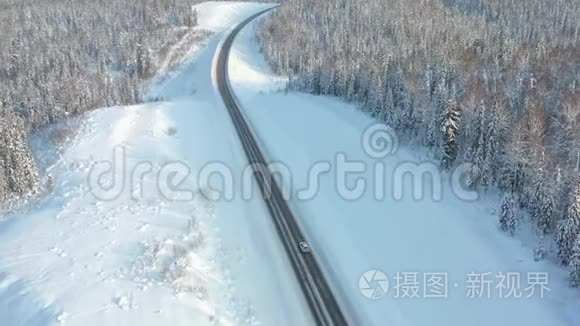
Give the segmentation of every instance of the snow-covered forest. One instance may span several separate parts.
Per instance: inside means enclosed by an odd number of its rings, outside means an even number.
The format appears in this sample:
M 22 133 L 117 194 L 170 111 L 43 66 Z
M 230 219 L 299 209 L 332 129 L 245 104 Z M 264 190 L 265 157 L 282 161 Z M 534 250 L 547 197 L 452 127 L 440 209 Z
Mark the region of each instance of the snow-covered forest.
M 258 30 L 258 39 L 270 63 L 277 72 L 289 75 L 291 88 L 314 94 L 335 95 L 358 104 L 362 110 L 395 128 L 411 143 L 428 147 L 444 169 L 451 169 L 461 163 L 472 163 L 468 181 L 472 188 L 489 193 L 499 190 L 506 195 L 498 212 L 500 230 L 516 236 L 522 228 L 532 225 L 537 235 L 536 260 L 548 256 L 571 268 L 571 286 L 580 286 L 580 0 L 536 0 L 526 1 L 490 0 L 284 0 L 280 8 L 265 19 Z
M 109 0 L 65 0 L 43 1 L 0 0 L 0 202 L 26 196 L 40 189 L 38 172 L 28 144 L 28 135 L 35 129 L 62 118 L 100 107 L 136 103 L 139 99 L 138 89 L 145 80 L 153 75 L 170 46 L 186 35 L 197 22 L 196 12 L 190 8 L 195 1 L 185 0 L 147 0 L 131 1 Z

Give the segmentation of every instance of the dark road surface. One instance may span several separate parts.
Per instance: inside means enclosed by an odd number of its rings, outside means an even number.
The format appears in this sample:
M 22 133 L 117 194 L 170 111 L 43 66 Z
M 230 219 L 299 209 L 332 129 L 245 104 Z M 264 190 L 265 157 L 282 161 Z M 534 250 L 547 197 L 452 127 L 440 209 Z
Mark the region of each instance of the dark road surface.
M 316 258 L 316 250 L 306 254 L 300 249 L 299 244 L 306 241 L 295 216 L 284 198 L 280 189 L 267 167 L 268 161 L 262 153 L 230 87 L 228 76 L 228 60 L 230 49 L 235 38 L 239 31 L 251 21 L 271 9 L 268 9 L 253 15 L 235 28 L 228 36 L 218 54 L 218 59 L 215 72 L 219 91 L 228 110 L 249 161 L 254 170 L 254 174 L 278 234 L 287 254 L 312 314 L 317 325 L 349 325 L 340 307 L 332 290 L 320 268 Z

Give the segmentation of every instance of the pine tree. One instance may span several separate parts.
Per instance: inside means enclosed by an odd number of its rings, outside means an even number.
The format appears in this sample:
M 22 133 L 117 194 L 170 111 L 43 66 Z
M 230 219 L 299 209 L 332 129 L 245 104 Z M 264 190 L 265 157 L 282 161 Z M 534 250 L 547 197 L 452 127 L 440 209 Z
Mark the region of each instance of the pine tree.
M 562 264 L 565 265 L 569 264 L 572 255 L 572 251 L 574 242 L 576 235 L 580 233 L 580 224 L 577 219 L 573 218 L 567 218 L 559 223 L 558 228 L 558 232 L 556 237 L 556 241 L 558 246 L 558 256 Z
M 316 65 L 315 68 L 310 71 L 311 77 L 311 93 L 315 95 L 321 95 L 321 71 L 318 65 Z
M 510 217 L 508 220 L 508 230 L 511 236 L 513 236 L 516 234 L 518 225 L 518 218 L 514 212 Z M 512 200 L 512 206 L 515 211 L 516 207 L 515 200 Z
M 531 199 L 529 207 L 529 212 L 533 221 L 537 222 L 538 218 L 542 212 L 541 207 L 543 199 L 544 201 L 545 189 L 543 167 L 541 164 L 540 167 L 535 170 L 534 173 L 532 182 L 527 187 L 526 191 Z
M 441 123 L 441 128 L 443 139 L 443 154 L 441 164 L 444 169 L 450 169 L 457 157 L 458 145 L 458 138 L 460 118 L 461 114 L 459 106 L 455 100 L 449 100 Z
M 471 153 L 470 156 L 470 163 L 472 164 L 467 181 L 468 185 L 471 189 L 475 189 L 478 187 L 483 187 L 487 186 L 486 158 L 485 131 L 486 107 L 483 101 L 478 107 L 478 111 L 476 117 L 471 125 L 472 130 L 473 142 L 470 148 Z
M 4 202 L 9 196 L 9 191 L 7 177 L 7 170 L 5 166 L 4 146 L 3 145 L 1 139 L 0 140 L 0 203 Z
M 558 255 L 563 265 L 565 265 L 569 263 L 572 256 L 572 252 L 575 240 L 580 232 L 580 187 L 577 186 L 577 190 L 573 194 L 566 214 L 566 218 L 558 223 L 558 231 L 556 235 L 556 240 L 558 247 Z
M 497 164 L 499 152 L 500 123 L 499 114 L 497 105 L 493 105 L 488 112 L 487 119 L 487 123 L 485 133 L 485 168 L 483 169 L 488 176 L 488 182 L 491 184 L 497 180 L 498 166 Z
M 389 88 L 392 92 L 393 102 L 393 113 L 392 126 L 399 129 L 404 128 L 405 124 L 409 122 L 410 106 L 410 100 L 407 87 L 404 80 L 401 68 L 394 65 L 395 64 L 390 64 L 387 71 L 387 75 Z
M 543 260 L 545 256 L 545 252 L 544 237 L 543 235 L 540 235 L 537 245 L 535 249 L 534 256 L 534 260 L 537 262 Z
M 555 229 L 557 222 L 557 211 L 556 204 L 554 199 L 554 195 L 549 190 L 544 201 L 543 209 L 544 213 L 542 217 L 539 221 L 541 222 L 539 226 L 545 233 L 552 233 Z
M 570 285 L 576 288 L 580 287 L 580 235 L 579 233 L 574 243 L 570 265 Z
M 186 19 L 185 24 L 189 27 L 194 27 L 198 25 L 198 13 L 197 9 L 193 9 L 193 10 L 190 15 L 186 16 Z
M 425 70 L 424 79 L 423 77 L 422 85 L 422 89 L 426 92 L 429 99 L 432 100 L 433 98 L 434 93 L 436 85 L 435 71 L 432 66 L 427 66 Z
M 555 208 L 556 214 L 554 224 L 556 225 L 563 218 L 568 206 L 566 201 L 570 198 L 570 194 L 573 190 L 573 183 L 568 181 L 564 176 L 563 170 L 561 167 L 557 167 L 554 177 L 555 183 L 553 189 L 554 189 L 553 196 L 554 194 Z
M 152 66 L 153 65 L 151 56 L 150 52 L 146 47 L 142 38 L 140 38 L 136 46 L 136 62 L 137 76 L 142 79 L 149 78 L 152 74 L 153 69 Z
M 393 120 L 392 116 L 394 108 L 392 90 L 388 89 L 385 98 L 383 108 L 381 113 L 380 118 L 381 121 L 386 123 L 390 126 L 393 126 Z
M 356 86 L 355 88 L 356 79 L 355 81 L 356 78 L 352 76 L 351 75 L 348 79 L 346 89 L 345 97 L 350 101 L 354 100 L 356 93 Z
M 556 209 L 553 196 L 549 190 L 543 186 L 539 186 L 534 197 L 534 203 L 533 220 L 535 221 L 539 231 L 545 234 L 549 233 L 553 230 L 555 221 L 556 213 Z
M 473 160 L 473 164 L 479 168 L 476 171 L 479 173 L 471 175 L 475 184 L 473 185 L 474 189 L 477 186 L 484 187 L 484 188 L 488 186 L 488 173 L 486 160 L 485 141 L 485 137 L 483 131 L 478 138 L 477 146 Z
M 444 118 L 448 102 L 446 85 L 444 78 L 440 78 L 435 87 L 431 103 L 432 108 L 426 116 L 424 117 L 427 128 L 426 135 L 426 144 L 430 147 L 434 147 L 437 152 L 439 151 L 441 129 L 442 127 L 442 119 Z
M 515 233 L 517 228 L 517 224 L 515 214 L 515 201 L 513 195 L 514 194 L 510 194 L 505 196 L 502 203 L 501 210 L 499 218 L 499 229 L 505 232 L 509 232 L 512 237 Z
M 424 137 L 424 144 L 429 147 L 435 147 L 437 144 L 437 137 L 436 139 L 437 130 L 435 127 L 435 123 L 432 122 L 437 120 L 435 116 L 434 111 L 429 111 L 430 113 L 431 114 L 427 113 L 422 117 L 424 125 L 427 125 L 427 129 L 425 134 Z

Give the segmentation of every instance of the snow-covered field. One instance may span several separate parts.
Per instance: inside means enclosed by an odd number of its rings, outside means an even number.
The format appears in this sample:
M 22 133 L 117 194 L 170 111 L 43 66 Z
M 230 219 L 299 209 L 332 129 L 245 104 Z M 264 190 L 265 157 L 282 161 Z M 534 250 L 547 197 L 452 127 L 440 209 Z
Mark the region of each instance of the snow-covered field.
M 231 27 L 267 5 L 261 4 L 209 2 L 197 6 L 201 28 L 214 33 L 203 45 L 194 50 L 182 66 L 155 80 L 148 95 L 165 101 L 128 107 L 115 107 L 94 111 L 83 125 L 82 131 L 58 154 L 40 143 L 38 156 L 53 177 L 54 193 L 27 211 L 3 217 L 0 224 L 0 325 L 109 325 L 297 325 L 310 323 L 297 288 L 288 276 L 289 268 L 260 199 L 210 202 L 199 192 L 199 185 L 193 176 L 208 162 L 225 161 L 235 172 L 243 167 L 245 158 L 224 107 L 212 84 L 211 67 L 216 49 Z M 171 201 L 166 199 L 157 184 L 161 177 L 158 173 L 175 161 L 191 169 L 190 176 L 180 186 L 195 194 L 189 201 Z M 95 191 L 95 177 L 107 167 L 104 162 L 125 162 L 125 172 L 117 164 L 114 174 L 105 173 L 102 180 L 116 186 L 125 185 L 117 194 L 115 186 L 108 191 Z M 143 175 L 142 180 L 130 178 L 138 167 L 155 171 Z
M 465 202 L 462 190 L 445 183 L 439 201 L 432 198 L 431 183 L 426 183 L 423 190 L 413 186 L 409 178 L 397 185 L 397 172 L 414 171 L 411 166 L 437 166 L 411 149 L 394 145 L 387 157 L 376 160 L 370 157 L 362 142 L 365 128 L 373 125 L 372 121 L 349 104 L 334 98 L 313 96 L 292 92 L 284 93 L 285 80 L 272 74 L 259 51 L 253 31 L 255 23 L 246 28 L 235 42 L 230 64 L 230 79 L 249 119 L 271 159 L 283 162 L 291 172 L 292 178 L 284 180 L 287 187 L 299 190 L 306 187 L 313 165 L 325 166 L 319 162 L 330 162 L 331 171 L 321 176 L 316 195 L 305 200 L 295 199 L 293 203 L 314 250 L 323 258 L 324 268 L 332 283 L 340 286 L 341 299 L 359 321 L 355 324 L 392 325 L 580 325 L 580 297 L 577 291 L 568 289 L 567 272 L 549 261 L 534 262 L 531 248 L 497 230 L 497 217 L 491 213 L 500 205 L 492 198 Z M 344 199 L 336 176 L 339 165 L 335 159 L 341 153 L 350 161 L 363 162 L 365 172 L 357 174 L 371 184 L 377 175 L 375 165 L 384 166 L 387 191 L 382 200 L 375 200 L 376 192 L 369 187 L 355 200 Z M 390 282 L 387 294 L 376 300 L 369 300 L 360 293 L 359 279 L 368 270 L 378 270 L 386 274 Z M 422 197 L 416 201 L 411 194 L 417 189 Z M 348 179 L 348 187 L 354 188 L 355 177 Z M 539 291 L 543 284 L 546 288 L 542 299 Z

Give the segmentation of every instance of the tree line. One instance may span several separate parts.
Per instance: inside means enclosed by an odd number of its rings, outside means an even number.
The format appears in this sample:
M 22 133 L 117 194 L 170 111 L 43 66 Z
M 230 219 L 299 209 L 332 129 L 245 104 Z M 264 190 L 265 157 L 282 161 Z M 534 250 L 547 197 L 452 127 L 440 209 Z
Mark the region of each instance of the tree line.
M 110 0 L 0 0 L 0 203 L 28 196 L 40 190 L 39 173 L 28 143 L 28 136 L 34 130 L 47 124 L 100 107 L 134 103 L 139 101 L 139 86 L 154 74 L 165 52 L 193 27 L 197 25 L 197 13 L 190 7 L 197 1 L 181 0 L 140 0 L 132 1 Z
M 258 40 L 270 64 L 277 72 L 289 76 L 289 88 L 315 94 L 335 95 L 355 103 L 368 114 L 398 130 L 409 142 L 424 145 L 440 161 L 442 169 L 451 169 L 459 163 L 469 163 L 470 169 L 467 181 L 471 188 L 481 191 L 500 191 L 505 194 L 499 214 L 499 228 L 515 236 L 524 223 L 531 223 L 537 233 L 536 259 L 544 259 L 548 243 L 562 264 L 571 266 L 571 285 L 580 287 L 580 20 L 580 0 L 532 0 L 526 1 L 490 0 L 283 0 L 282 6 L 262 21 L 257 31 Z

